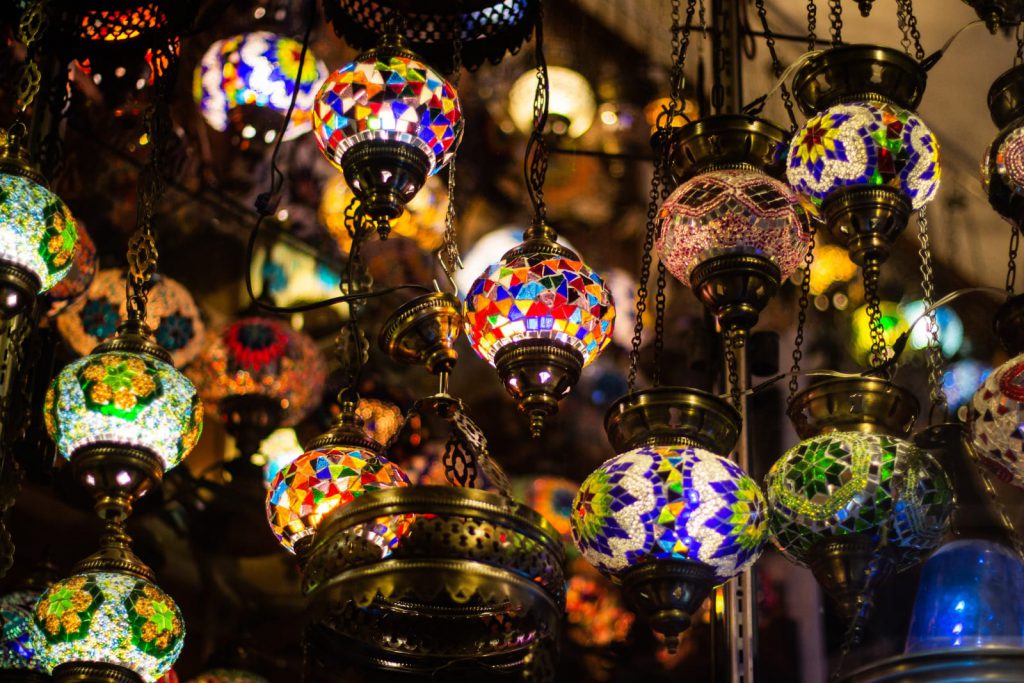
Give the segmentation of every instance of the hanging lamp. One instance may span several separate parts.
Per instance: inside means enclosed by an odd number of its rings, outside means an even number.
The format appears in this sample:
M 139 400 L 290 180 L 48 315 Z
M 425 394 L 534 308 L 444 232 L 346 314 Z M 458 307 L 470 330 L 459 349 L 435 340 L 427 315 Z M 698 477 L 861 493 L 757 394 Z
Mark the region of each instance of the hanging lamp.
M 988 105 L 993 122 L 1000 130 L 987 149 L 981 167 L 982 181 L 990 203 L 994 210 L 1018 229 L 1024 224 L 1024 98 L 1024 87 L 1020 84 L 1024 76 L 1024 65 L 1017 65 L 998 77 L 990 88 L 988 95 Z
M 715 585 L 724 583 L 755 562 L 768 536 L 765 501 L 758 484 L 724 456 L 732 450 L 740 433 L 740 416 L 727 402 L 705 392 L 681 387 L 662 387 L 631 392 L 611 406 L 604 421 L 610 443 L 619 454 L 607 461 L 583 482 L 575 499 L 571 519 L 573 538 L 583 557 L 603 573 L 621 581 L 625 597 L 635 611 L 660 635 L 671 652 L 678 646 L 679 638 Z

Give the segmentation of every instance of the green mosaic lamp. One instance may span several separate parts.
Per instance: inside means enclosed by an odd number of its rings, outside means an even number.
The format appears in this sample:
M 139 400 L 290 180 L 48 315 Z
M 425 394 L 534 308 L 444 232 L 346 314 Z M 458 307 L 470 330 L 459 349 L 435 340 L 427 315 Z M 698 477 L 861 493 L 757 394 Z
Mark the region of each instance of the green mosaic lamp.
M 895 572 L 915 565 L 937 547 L 949 528 L 953 499 L 951 484 L 936 459 L 907 440 L 918 413 L 918 402 L 907 390 L 877 378 L 843 378 L 819 383 L 794 396 L 788 412 L 802 441 L 784 454 L 772 467 L 766 478 L 770 525 L 774 543 L 790 561 L 807 566 L 847 616 L 853 616 L 864 602 L 870 602 L 870 588 Z

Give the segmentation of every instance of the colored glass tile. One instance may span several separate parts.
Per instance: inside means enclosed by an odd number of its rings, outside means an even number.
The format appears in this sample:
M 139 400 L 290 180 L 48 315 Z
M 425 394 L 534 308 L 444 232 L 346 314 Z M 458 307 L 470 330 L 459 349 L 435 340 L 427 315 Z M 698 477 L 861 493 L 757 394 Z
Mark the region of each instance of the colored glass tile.
M 1024 488 L 1024 414 L 1024 355 L 1019 355 L 1007 361 L 991 372 L 974 394 L 969 405 L 968 425 L 972 450 L 999 479 L 1020 488 Z
M 72 265 L 64 277 L 46 292 L 46 297 L 49 304 L 46 315 L 50 317 L 56 316 L 65 310 L 67 306 L 84 294 L 90 287 L 98 271 L 98 260 L 95 245 L 79 221 L 78 226 L 78 243 L 72 261 Z
M 33 637 L 31 623 L 34 607 L 40 595 L 34 591 L 16 591 L 0 598 L 0 647 L 0 670 L 16 670 L 45 671 L 42 663 L 37 655 L 38 646 Z
M 1004 184 L 1013 192 L 1017 194 L 1024 194 L 1024 128 L 1016 128 L 1007 135 L 994 152 L 991 146 L 986 150 L 985 157 L 982 164 L 982 175 L 983 185 L 988 193 L 991 182 L 990 174 L 992 167 L 990 162 L 993 152 L 995 155 L 995 171 Z
M 40 280 L 40 292 L 45 292 L 66 276 L 71 267 L 78 242 L 78 232 L 75 220 L 62 200 L 45 187 L 23 176 L 0 173 L 0 246 L 0 259 L 30 272 Z

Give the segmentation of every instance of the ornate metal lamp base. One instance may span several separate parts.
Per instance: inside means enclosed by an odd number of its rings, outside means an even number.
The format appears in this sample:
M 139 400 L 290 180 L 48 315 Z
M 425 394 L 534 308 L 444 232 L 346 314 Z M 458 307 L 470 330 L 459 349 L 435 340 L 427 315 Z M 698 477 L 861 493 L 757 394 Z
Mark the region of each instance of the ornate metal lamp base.
M 70 662 L 56 667 L 51 676 L 56 683 L 143 683 L 143 679 L 133 671 L 114 664 L 95 662 Z
M 243 456 L 250 456 L 257 451 L 262 440 L 277 428 L 283 417 L 283 409 L 279 402 L 269 397 L 256 394 L 228 396 L 219 403 L 218 410 L 228 432 L 236 441 L 237 448 Z
M 583 365 L 583 357 L 579 352 L 564 344 L 548 339 L 529 339 L 518 343 L 505 346 L 495 355 L 494 363 L 500 377 L 508 392 L 516 401 L 520 409 L 530 417 L 531 434 L 538 438 L 546 419 L 558 411 L 558 402 L 578 381 Z
M 463 323 L 462 313 L 464 305 L 452 293 L 434 292 L 409 301 L 394 312 L 383 325 L 378 341 L 381 349 L 398 362 L 409 364 L 422 364 L 432 373 L 436 374 L 443 371 L 451 372 L 458 357 L 455 344 L 462 331 Z
M 423 186 L 431 169 L 428 157 L 421 151 L 407 144 L 388 140 L 374 140 L 359 143 L 343 154 L 340 164 L 346 181 L 369 215 L 392 220 L 402 215 L 405 206 Z
M 919 403 L 912 393 L 890 382 L 875 378 L 859 377 L 828 380 L 811 386 L 796 395 L 789 407 L 788 414 L 799 437 L 805 439 L 824 433 L 835 431 L 855 431 L 871 433 L 883 433 L 904 438 L 909 437 L 919 411 Z
M 862 594 L 870 602 L 871 592 L 865 590 L 867 581 L 867 569 L 878 553 L 874 540 L 863 534 L 850 535 L 833 537 L 819 542 L 810 548 L 808 555 L 808 565 L 820 585 L 835 602 L 844 616 L 849 619 L 853 618 L 861 607 L 858 600 Z M 877 571 L 874 576 L 875 585 L 884 582 L 895 570 L 894 553 L 887 548 L 879 559 Z
M 727 254 L 704 261 L 695 267 L 691 274 L 692 287 L 700 300 L 718 320 L 723 329 L 741 333 L 741 339 L 757 322 L 760 313 L 777 291 L 780 284 L 780 270 L 768 258 L 755 254 Z
M 696 120 L 674 131 L 670 144 L 670 170 L 676 184 L 681 184 L 691 177 L 710 168 L 744 166 L 757 168 L 774 177 L 781 178 L 785 172 L 785 154 L 789 136 L 787 132 L 767 121 L 746 115 L 719 115 Z
M 117 444 L 98 443 L 77 449 L 71 458 L 71 465 L 78 481 L 94 495 L 98 515 L 105 519 L 125 519 L 130 513 L 133 502 L 139 499 L 162 480 L 164 471 L 162 461 L 148 450 Z
M 911 205 L 904 195 L 896 189 L 884 186 L 842 188 L 831 193 L 822 203 L 821 210 L 832 236 L 849 251 L 851 260 L 862 267 L 870 257 L 880 262 L 887 260 L 892 245 L 906 227 L 911 211 Z
M 850 674 L 842 679 L 844 683 L 961 683 L 965 681 L 982 681 L 994 683 L 1015 683 L 1021 680 L 1024 669 L 1024 649 L 994 648 L 960 648 L 902 655 L 871 664 Z
M 916 110 L 923 95 L 927 79 L 927 71 L 914 58 L 898 50 L 874 45 L 846 45 L 832 48 L 808 60 L 793 78 L 793 97 L 805 115 L 809 116 L 839 103 L 865 99 L 893 103 L 906 109 Z
M 671 653 L 677 649 L 680 634 L 689 628 L 693 614 L 698 610 L 717 583 L 713 571 L 705 564 L 683 560 L 658 560 L 638 565 L 628 570 L 621 576 L 623 593 L 633 610 L 646 620 L 653 630 L 662 636 L 667 650 Z
M 741 429 L 740 414 L 723 399 L 705 392 L 685 387 L 660 387 L 635 391 L 624 396 L 612 404 L 605 416 L 605 427 L 610 443 L 617 454 L 642 446 L 661 445 L 699 446 L 719 454 L 729 453 L 735 445 Z
M 0 260 L 0 318 L 9 319 L 30 309 L 41 286 L 38 278 L 27 270 L 12 263 Z

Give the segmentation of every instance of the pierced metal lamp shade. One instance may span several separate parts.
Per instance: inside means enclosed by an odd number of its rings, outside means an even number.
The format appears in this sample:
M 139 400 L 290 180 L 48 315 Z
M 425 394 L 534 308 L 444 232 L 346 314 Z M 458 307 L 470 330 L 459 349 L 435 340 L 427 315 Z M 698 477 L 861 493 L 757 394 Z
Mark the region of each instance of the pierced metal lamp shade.
M 244 109 L 253 107 L 274 112 L 282 119 L 288 110 L 295 90 L 299 91 L 289 125 L 284 135 L 284 140 L 290 140 L 313 130 L 312 109 L 316 93 L 328 73 L 326 66 L 309 49 L 301 66 L 301 81 L 299 75 L 302 46 L 299 41 L 264 30 L 241 34 L 215 41 L 207 50 L 194 72 L 193 95 L 205 120 L 214 129 L 223 132 L 231 128 L 244 137 L 258 137 L 270 144 L 278 131 L 272 127 L 264 130 L 259 120 L 247 116 Z
M 112 337 L 127 316 L 124 270 L 118 268 L 100 270 L 85 295 L 69 306 L 57 319 L 57 327 L 65 341 L 80 355 L 86 355 L 100 343 Z M 198 308 L 192 296 L 184 286 L 169 277 L 158 276 L 148 295 L 146 311 L 146 324 L 152 331 L 154 340 L 170 353 L 175 366 L 183 367 L 192 361 L 203 347 L 205 328 Z
M 152 582 L 131 574 L 109 571 L 86 571 L 57 582 L 42 594 L 34 609 L 32 628 L 40 659 L 49 671 L 62 667 L 66 670 L 94 663 L 110 664 L 134 673 L 146 683 L 154 682 L 172 667 L 184 645 L 185 627 L 181 613 L 172 599 Z

